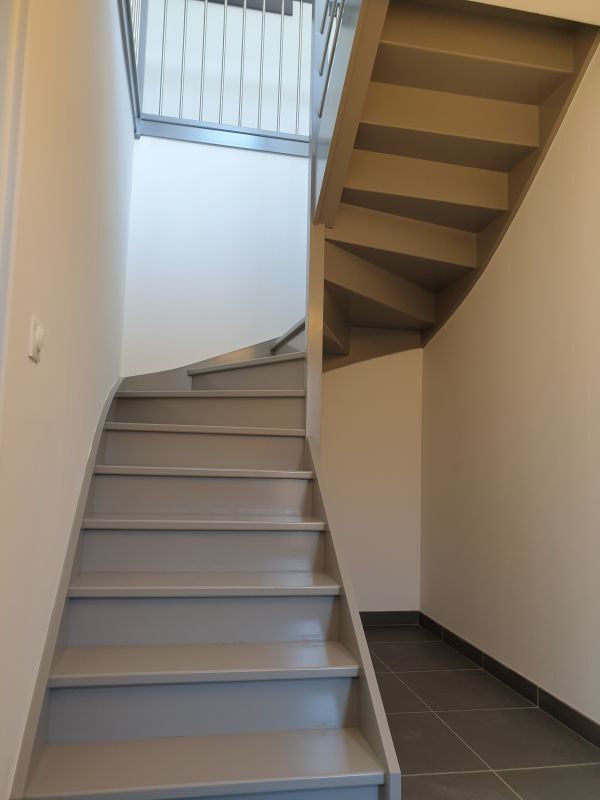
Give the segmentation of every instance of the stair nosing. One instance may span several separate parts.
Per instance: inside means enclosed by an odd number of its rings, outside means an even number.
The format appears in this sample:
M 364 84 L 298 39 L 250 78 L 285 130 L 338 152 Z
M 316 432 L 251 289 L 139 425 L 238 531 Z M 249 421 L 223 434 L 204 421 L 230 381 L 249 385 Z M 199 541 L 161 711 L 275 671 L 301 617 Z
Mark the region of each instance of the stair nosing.
M 217 531 L 279 531 L 283 532 L 308 531 L 316 531 L 321 532 L 326 529 L 326 524 L 323 520 L 302 519 L 285 521 L 281 520 L 272 521 L 266 520 L 183 519 L 169 518 L 162 519 L 132 518 L 114 518 L 100 517 L 96 520 L 92 517 L 85 517 L 82 522 L 82 530 L 156 530 Z
M 159 477 L 188 477 L 238 479 L 301 480 L 309 481 L 314 479 L 314 472 L 307 470 L 297 470 L 293 471 L 279 470 L 242 469 L 188 467 L 148 466 L 97 464 L 94 468 L 94 475 L 140 476 Z
M 378 41 L 380 45 L 407 50 L 419 51 L 429 54 L 437 54 L 473 62 L 482 62 L 486 64 L 495 64 L 508 67 L 515 67 L 567 77 L 574 74 L 574 69 L 567 69 L 549 65 L 542 65 L 481 54 L 478 55 L 461 51 L 423 45 L 407 42 L 400 42 L 383 37 Z
M 238 361 L 234 362 L 209 365 L 202 367 L 192 367 L 187 370 L 187 375 L 192 376 L 230 371 L 261 366 L 266 366 L 274 364 L 295 361 L 305 360 L 306 356 L 305 352 L 297 352 L 260 357 L 244 361 Z
M 49 675 L 48 689 L 88 688 L 118 686 L 161 685 L 240 682 L 244 683 L 272 681 L 350 678 L 358 677 L 360 670 L 359 665 L 335 667 L 319 666 L 315 667 L 273 668 L 264 668 L 252 670 L 226 671 L 178 671 L 115 673 Z
M 255 571 L 246 573 L 175 572 L 169 573 L 141 572 L 137 573 L 125 572 L 83 573 L 75 578 L 68 590 L 68 597 L 73 599 L 96 598 L 187 598 L 266 597 L 288 597 L 337 596 L 341 594 L 341 585 L 324 572 L 311 572 L 287 573 L 282 571 L 264 572 Z M 249 581 L 236 583 L 231 580 L 231 576 L 237 574 L 246 575 L 273 575 L 296 574 L 309 575 L 313 577 L 313 582 L 299 583 L 295 585 L 287 585 L 282 581 L 268 585 L 253 584 Z M 184 575 L 190 579 L 184 583 L 153 583 L 150 578 L 147 584 L 140 583 L 127 585 L 126 576 L 130 575 L 143 576 L 154 576 L 160 574 L 174 577 L 178 575 Z M 223 577 L 223 583 L 203 584 L 200 579 L 203 574 Z M 102 582 L 102 576 L 122 576 L 122 583 Z M 78 585 L 77 580 L 87 574 L 94 576 L 94 582 Z M 315 582 L 316 577 L 324 579 L 321 583 Z
M 171 398 L 175 399 L 246 398 L 301 398 L 306 396 L 306 391 L 302 389 L 275 389 L 265 390 L 259 389 L 251 390 L 235 389 L 223 390 L 215 389 L 191 390 L 158 390 L 122 391 L 117 393 L 117 398 L 134 399 Z
M 306 432 L 304 428 L 265 428 L 255 427 L 194 425 L 159 423 L 139 423 L 110 421 L 105 424 L 104 429 L 110 431 L 119 432 L 123 431 L 130 432 L 167 433 L 210 435 L 253 436 L 291 438 L 305 438 Z
M 265 744 L 275 737 L 280 742 L 286 737 L 295 746 L 307 737 L 346 739 L 349 747 L 353 743 L 364 752 L 364 761 L 355 767 L 351 762 L 344 768 L 336 763 L 338 769 L 320 773 L 304 773 L 296 767 L 290 775 L 267 774 L 244 777 L 237 775 L 209 778 L 201 775 L 182 784 L 176 780 L 147 782 L 143 785 L 97 786 L 87 789 L 83 785 L 66 790 L 58 785 L 46 790 L 43 784 L 35 786 L 36 772 L 43 766 L 39 763 L 24 793 L 25 800 L 104 800 L 118 796 L 119 800 L 161 800 L 166 797 L 176 799 L 225 796 L 243 793 L 251 795 L 259 792 L 303 790 L 378 785 L 385 783 L 385 773 L 378 759 L 356 726 L 334 730 L 314 729 L 253 734 L 183 737 L 178 739 L 131 740 L 121 743 L 50 744 L 46 746 L 46 752 L 56 753 L 62 750 L 70 761 L 88 751 L 88 760 L 105 762 L 106 754 L 118 746 L 126 747 L 147 746 L 155 762 L 162 745 L 191 747 L 192 751 L 203 752 L 205 741 L 218 739 L 218 748 L 228 740 L 243 744 L 247 736 L 264 751 Z M 46 753 L 41 752 L 41 762 Z M 190 757 L 186 751 L 186 760 Z
M 457 200 L 443 200 L 436 198 L 426 197 L 421 194 L 415 192 L 401 191 L 384 191 L 380 189 L 366 189 L 360 186 L 344 183 L 343 189 L 347 189 L 350 191 L 389 198 L 404 198 L 408 200 L 419 200 L 432 206 L 439 205 L 453 206 L 458 209 L 471 210 L 479 210 L 497 212 L 498 216 L 505 212 L 509 211 L 508 204 L 501 208 L 498 204 L 494 205 L 479 203 L 468 203 Z M 389 213 L 402 218 L 412 219 L 412 218 L 394 214 L 394 212 L 385 211 L 379 213 Z M 371 210 L 378 210 L 367 205 L 359 207 Z M 343 200 L 344 203 L 350 205 L 358 205 L 347 200 Z M 417 221 L 429 221 L 420 219 Z M 433 222 L 429 224 L 440 224 Z
M 331 644 L 339 650 L 338 655 L 346 657 L 346 663 L 333 664 L 327 663 L 283 665 L 241 666 L 235 667 L 227 666 L 226 658 L 222 668 L 215 666 L 209 669 L 199 667 L 150 669 L 92 670 L 57 671 L 61 658 L 57 659 L 50 674 L 48 684 L 49 688 L 81 688 L 85 687 L 134 685 L 242 682 L 257 682 L 267 680 L 286 680 L 355 677 L 359 676 L 360 668 L 358 663 L 340 642 L 326 640 L 317 643 L 326 651 Z M 72 651 L 77 652 L 109 650 L 113 651 L 138 649 L 142 651 L 173 649 L 168 646 L 157 645 L 152 647 L 122 648 L 118 646 L 98 647 L 67 647 L 61 655 Z M 314 645 L 313 641 L 278 642 L 279 649 L 293 648 L 300 649 Z M 325 658 L 331 658 L 333 653 L 325 652 Z M 257 644 L 245 645 L 255 650 Z M 232 645 L 224 644 L 224 652 Z M 267 643 L 265 649 L 273 646 Z
M 24 800 L 108 800 L 117 794 L 119 800 L 158 800 L 162 800 L 168 796 L 169 800 L 195 800 L 199 798 L 226 797 L 230 795 L 239 795 L 245 793 L 251 798 L 253 794 L 272 791 L 297 791 L 315 789 L 339 788 L 382 785 L 384 781 L 384 772 L 380 771 L 338 774 L 334 775 L 300 777 L 223 782 L 211 784 L 200 782 L 184 786 L 162 786 L 158 789 L 151 788 L 117 789 L 107 792 L 81 793 L 25 793 Z

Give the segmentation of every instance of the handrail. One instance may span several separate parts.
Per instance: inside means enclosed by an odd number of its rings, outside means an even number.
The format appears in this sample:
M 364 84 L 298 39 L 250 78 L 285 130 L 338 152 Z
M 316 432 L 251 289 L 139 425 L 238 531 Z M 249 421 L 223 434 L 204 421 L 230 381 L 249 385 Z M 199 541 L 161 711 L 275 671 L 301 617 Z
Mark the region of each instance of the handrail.
M 316 0 L 323 4 L 316 10 L 314 34 L 316 55 L 313 64 L 313 83 L 311 148 L 313 183 L 312 209 L 314 222 L 332 226 L 341 195 L 343 178 L 347 171 L 387 10 L 388 0 Z
M 345 0 L 333 0 L 332 3 L 327 2 L 326 7 L 326 14 L 329 7 L 329 21 L 325 38 L 319 72 L 321 77 L 327 64 L 325 81 L 321 91 L 321 97 L 317 114 L 321 118 L 330 81 L 336 49 L 341 27 L 345 4 Z M 331 40 L 331 34 L 334 27 L 333 40 Z
M 134 15 L 133 11 L 136 3 L 141 0 L 117 0 L 120 20 L 123 49 L 132 113 L 135 137 L 139 137 L 139 125 L 141 114 L 140 96 L 137 69 L 137 46 L 134 31 L 139 29 L 134 24 Z
M 312 181 L 312 203 L 313 217 L 316 211 L 321 190 L 327 161 L 341 102 L 344 87 L 351 60 L 351 54 L 362 4 L 370 0 L 315 0 L 315 8 L 313 34 L 312 104 L 311 133 Z

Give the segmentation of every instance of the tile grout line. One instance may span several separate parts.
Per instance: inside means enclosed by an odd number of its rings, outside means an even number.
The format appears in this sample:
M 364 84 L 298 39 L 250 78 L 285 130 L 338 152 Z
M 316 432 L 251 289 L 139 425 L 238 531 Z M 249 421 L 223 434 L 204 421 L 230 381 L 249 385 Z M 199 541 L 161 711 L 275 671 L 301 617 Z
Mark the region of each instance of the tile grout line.
M 486 672 L 482 668 L 474 667 L 445 668 L 441 669 L 415 670 L 403 670 L 393 671 L 382 661 L 381 663 L 391 672 L 398 675 L 407 674 L 435 673 L 458 672 Z
M 600 748 L 597 747 L 594 743 L 587 739 L 583 736 L 577 731 L 570 727 L 565 723 L 561 720 L 551 714 L 543 708 L 538 705 L 538 710 L 557 723 L 568 730 L 572 734 L 576 736 L 580 739 L 593 747 L 600 752 Z M 538 697 L 539 695 L 539 686 L 538 688 Z M 595 763 L 600 763 L 600 762 L 592 762 Z
M 499 779 L 515 796 L 519 800 L 524 800 L 502 776 L 498 774 L 484 758 L 479 754 L 458 734 L 440 717 L 438 713 L 433 710 L 412 688 L 398 677 L 396 676 L 397 680 L 419 699 L 440 722 L 460 741 Z
M 501 772 L 516 772 L 539 771 L 549 769 L 574 769 L 582 767 L 600 766 L 600 761 L 590 762 L 571 764 L 561 764 L 547 765 L 528 767 L 502 768 Z
M 420 777 L 455 775 L 487 775 L 492 771 L 488 769 L 482 769 L 480 770 L 449 771 L 428 772 L 418 773 L 411 773 L 405 777 L 411 778 Z
M 481 666 L 477 666 L 477 662 L 473 660 L 474 668 L 461 668 L 437 670 L 404 670 L 397 672 L 392 671 L 379 655 L 378 656 L 370 650 L 371 657 L 376 658 L 379 662 L 405 685 L 406 685 L 400 676 L 404 674 L 427 672 L 470 671 L 478 670 L 483 672 L 502 686 L 506 687 L 514 693 L 521 696 L 531 704 L 520 708 L 516 708 L 513 710 L 532 709 L 538 709 L 548 717 L 587 744 L 592 746 L 600 752 L 600 747 L 593 741 L 544 708 L 540 706 L 540 693 L 545 690 L 539 684 L 535 684 L 525 678 L 535 689 L 535 702 L 531 701 L 528 697 L 492 672 L 484 665 L 484 659 L 486 655 L 483 651 L 475 647 L 482 656 L 482 661 Z M 472 660 L 459 650 L 451 643 L 446 640 L 445 636 L 446 632 L 453 633 L 441 625 L 441 638 L 430 631 L 431 635 L 437 636 L 435 640 L 419 640 L 423 644 L 429 644 L 437 642 L 441 642 L 472 662 Z M 399 642 L 377 642 L 369 643 L 369 650 L 371 645 L 388 644 L 412 644 L 418 642 Z M 487 710 L 488 709 L 467 709 L 470 711 Z M 592 764 L 600 763 L 600 761 L 596 762 L 588 762 Z M 549 768 L 555 765 L 547 765 Z M 456 634 L 451 634 L 455 636 L 460 639 Z M 393 713 L 404 713 L 402 712 L 390 712 Z M 468 644 L 467 640 L 462 640 Z M 517 677 L 522 677 L 517 673 Z
M 465 712 L 474 713 L 479 712 L 502 711 L 513 711 L 536 710 L 538 709 L 534 706 L 506 706 L 502 707 L 468 708 L 439 709 L 439 713 L 460 713 Z M 386 710 L 386 715 L 391 716 L 395 716 L 405 714 L 411 714 L 428 713 L 430 712 L 416 711 L 409 711 L 387 712 Z M 408 685 L 400 679 L 399 679 L 406 687 Z M 432 709 L 429 710 L 434 713 L 438 713 Z M 423 703 L 422 699 L 417 695 Z
M 540 702 L 540 692 L 545 690 L 538 684 L 533 684 L 528 678 L 524 678 L 535 686 L 536 701 L 534 705 L 530 700 L 531 705 L 523 708 L 534 708 L 540 711 L 574 735 L 583 741 L 599 750 L 600 753 L 600 748 L 576 730 L 568 725 L 560 719 L 549 712 L 544 708 L 541 707 Z M 519 694 L 527 700 L 527 698 L 517 690 L 491 672 L 482 663 L 481 669 L 490 677 L 502 685 L 508 688 L 515 693 Z M 446 641 L 445 636 L 447 629 L 443 627 L 442 632 L 442 641 L 454 650 L 460 653 L 459 651 Z M 483 657 L 486 657 L 484 651 L 481 651 Z M 592 763 L 600 763 L 600 762 L 589 762 Z M 508 666 L 507 669 L 511 669 Z

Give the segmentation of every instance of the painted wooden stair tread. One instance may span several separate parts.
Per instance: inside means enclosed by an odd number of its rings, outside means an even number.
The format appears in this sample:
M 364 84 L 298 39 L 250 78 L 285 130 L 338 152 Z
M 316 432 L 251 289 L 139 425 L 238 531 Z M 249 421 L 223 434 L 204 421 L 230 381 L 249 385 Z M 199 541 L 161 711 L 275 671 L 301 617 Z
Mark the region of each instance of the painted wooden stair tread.
M 133 646 L 69 647 L 61 652 L 53 668 L 49 686 L 54 687 L 94 686 L 188 682 L 202 682 L 292 679 L 322 677 L 355 677 L 358 673 L 358 663 L 340 643 L 332 641 L 307 641 L 301 642 L 247 643 Z
M 172 398 L 176 399 L 213 398 L 221 399 L 226 398 L 298 398 L 305 397 L 305 390 L 296 389 L 205 389 L 203 390 L 160 390 L 120 391 L 117 396 L 122 399 L 151 399 Z
M 220 597 L 243 596 L 295 596 L 299 595 L 330 596 L 340 594 L 340 585 L 324 573 L 289 572 L 178 572 L 146 573 L 142 572 L 114 573 L 105 572 L 80 574 L 72 581 L 69 593 L 70 598 L 99 597 Z
M 83 529 L 130 530 L 182 530 L 249 531 L 264 530 L 283 531 L 324 530 L 326 526 L 321 519 L 310 517 L 270 516 L 251 517 L 246 515 L 242 518 L 225 515 L 199 518 L 193 515 L 183 515 L 164 517 L 153 515 L 130 514 L 108 515 L 88 515 L 83 521 Z
M 306 470 L 275 470 L 190 467 L 121 465 L 111 465 L 99 464 L 94 469 L 95 475 L 123 475 L 181 477 L 232 478 L 265 479 L 287 479 L 312 480 L 315 472 Z
M 88 800 L 114 797 L 141 800 L 172 800 L 230 794 L 252 788 L 252 792 L 375 785 L 383 783 L 384 775 L 380 764 L 358 731 L 354 729 L 287 731 L 262 733 L 52 745 L 45 748 L 25 793 L 27 800 Z
M 303 352 L 299 352 L 262 357 L 241 361 L 208 365 L 189 368 L 187 374 L 191 376 L 205 374 L 255 367 L 275 365 L 281 363 L 300 361 L 305 360 L 306 354 Z
M 251 436 L 264 436 L 293 437 L 304 438 L 306 433 L 304 428 L 272 428 L 228 426 L 193 425 L 158 423 L 108 422 L 103 428 L 108 431 L 121 432 L 168 433 L 187 433 L 213 435 Z

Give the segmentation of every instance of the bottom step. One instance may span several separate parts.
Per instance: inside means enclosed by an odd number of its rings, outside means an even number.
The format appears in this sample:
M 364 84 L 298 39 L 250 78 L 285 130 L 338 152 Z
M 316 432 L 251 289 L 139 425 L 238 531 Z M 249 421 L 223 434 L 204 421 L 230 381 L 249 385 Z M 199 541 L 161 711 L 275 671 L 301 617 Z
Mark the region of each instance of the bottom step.
M 374 786 L 385 782 L 382 767 L 358 731 L 353 729 L 281 731 L 268 733 L 120 741 L 46 746 L 25 793 L 27 800 L 80 800 L 178 800 L 182 798 L 205 798 L 247 793 L 280 792 Z

